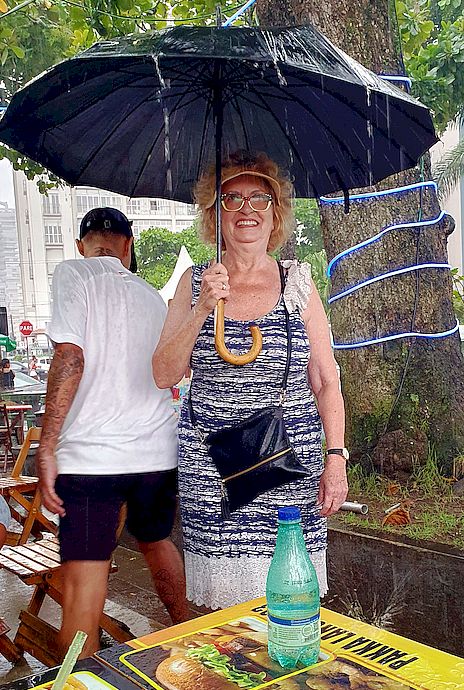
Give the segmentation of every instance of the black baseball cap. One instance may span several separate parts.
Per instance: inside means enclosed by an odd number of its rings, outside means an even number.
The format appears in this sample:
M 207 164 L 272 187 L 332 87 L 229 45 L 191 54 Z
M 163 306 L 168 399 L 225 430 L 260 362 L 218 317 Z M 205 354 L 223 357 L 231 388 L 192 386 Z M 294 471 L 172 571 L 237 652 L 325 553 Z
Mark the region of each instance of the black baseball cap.
M 108 232 L 124 236 L 128 238 L 133 238 L 132 223 L 124 214 L 117 209 L 109 207 L 100 207 L 91 210 L 81 219 L 79 236 L 81 240 L 90 232 Z M 134 244 L 132 244 L 131 251 L 131 258 L 130 271 L 136 274 L 137 268 L 137 262 L 134 249 Z

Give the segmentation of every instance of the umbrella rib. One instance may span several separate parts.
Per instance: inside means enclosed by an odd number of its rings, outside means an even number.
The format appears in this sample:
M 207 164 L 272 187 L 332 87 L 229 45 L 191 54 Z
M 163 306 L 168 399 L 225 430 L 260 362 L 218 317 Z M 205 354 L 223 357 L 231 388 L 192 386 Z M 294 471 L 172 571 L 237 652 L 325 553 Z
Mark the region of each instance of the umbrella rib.
M 280 122 L 276 116 L 273 112 L 267 105 L 260 94 L 254 93 L 262 102 L 261 106 L 264 111 L 268 112 L 275 121 L 278 127 L 282 132 L 294 152 L 296 157 L 303 168 L 307 168 L 306 167 L 297 149 L 291 140 L 286 133 Z M 242 95 L 241 98 L 242 98 L 253 105 L 260 105 L 255 103 L 249 99 Z
M 292 97 L 292 99 L 284 98 L 282 100 L 289 102 L 296 102 L 310 115 L 315 119 L 322 128 L 329 132 L 334 139 L 339 145 L 342 150 L 346 152 L 353 163 L 359 163 L 356 158 L 353 157 L 348 148 L 340 137 L 329 127 L 305 104 L 300 99 Z M 263 102 L 263 109 L 270 113 L 287 138 L 288 138 L 281 124 L 272 111 L 266 105 L 261 94 L 254 92 L 257 97 Z M 296 155 L 302 164 L 302 161 L 298 154 Z M 272 97 L 277 98 L 277 95 Z M 248 102 L 253 103 L 253 100 Z M 294 149 L 295 153 L 298 150 Z M 274 89 L 276 86 L 272 85 Z
M 212 98 L 207 99 L 206 111 L 203 124 L 203 128 L 201 140 L 203 142 L 205 138 L 206 129 L 209 117 L 212 107 Z M 201 169 L 201 165 L 200 156 L 198 156 L 196 176 L 197 181 L 199 178 Z
M 118 129 L 127 119 L 130 116 L 140 107 L 146 104 L 149 99 L 147 98 L 137 104 L 129 113 L 124 116 L 124 119 L 116 124 L 97 148 L 92 154 L 88 160 L 86 164 L 79 172 L 79 177 L 83 174 L 93 162 L 95 158 L 106 144 L 109 139 L 113 136 Z M 158 140 L 161 134 L 161 131 L 156 137 L 153 143 L 152 149 Z M 185 93 L 180 95 L 180 100 L 184 97 Z M 134 185 L 132 191 L 136 188 Z M 201 97 L 198 95 L 197 99 Z M 139 178 L 138 176 L 137 182 Z
M 129 88 L 146 88 L 144 87 L 139 87 L 138 82 L 146 79 L 148 75 L 138 75 L 137 70 L 127 67 L 126 68 L 118 70 L 119 73 L 126 75 L 128 79 L 124 80 L 124 82 L 111 90 L 111 94 L 115 94 L 122 89 Z M 101 100 L 100 96 L 97 96 L 83 107 L 79 103 L 79 109 L 77 112 L 73 112 L 66 118 L 60 121 L 60 126 L 64 125 L 74 118 L 77 115 L 81 115 L 91 108 Z M 45 136 L 56 125 L 53 125 L 45 130 L 44 131 L 43 136 Z M 177 74 L 185 75 L 185 73 L 181 73 L 174 69 L 172 70 Z M 186 77 L 185 81 L 186 87 L 190 83 Z M 191 87 L 188 92 L 192 92 Z M 200 75 L 201 70 L 198 70 Z M 95 77 L 96 80 L 99 77 Z
M 84 173 L 93 162 L 95 158 L 106 144 L 107 142 L 114 134 L 118 129 L 127 119 L 130 116 L 140 107 L 146 103 L 146 98 L 140 102 L 127 114 L 125 114 L 124 119 L 118 122 L 112 129 L 95 150 L 87 161 L 85 165 L 79 172 L 79 177 Z
M 361 109 L 351 102 L 347 103 L 346 99 L 341 96 L 337 91 L 330 88 L 325 87 L 325 91 L 329 93 L 332 98 L 345 105 L 349 105 L 349 108 L 364 120 L 365 115 Z M 311 111 L 309 109 L 307 105 L 297 97 L 292 97 L 292 100 L 298 103 L 304 109 L 316 118 L 319 123 L 325 127 L 320 119 Z M 292 78 L 299 81 L 301 88 L 308 88 L 308 84 L 300 75 L 292 73 Z M 382 133 L 384 137 L 391 141 L 393 141 L 387 130 L 376 125 L 376 130 Z M 340 143 L 341 147 L 349 152 L 343 143 L 341 139 L 337 138 L 331 129 L 327 127 L 327 129 L 336 140 Z M 268 78 L 262 77 L 274 90 L 275 86 Z M 373 89 L 373 92 L 378 96 L 382 96 L 384 94 Z M 281 100 L 290 100 L 283 96 Z M 277 94 L 273 98 L 280 98 Z M 395 141 L 395 145 L 399 146 L 399 144 Z
M 150 158 L 154 148 L 158 140 L 161 135 L 161 129 L 158 134 L 155 138 L 150 148 L 149 154 L 145 156 L 143 164 L 133 184 L 130 196 L 132 196 L 142 175 L 143 175 L 147 162 Z M 182 108 L 177 107 L 186 94 L 185 91 L 180 97 L 178 102 L 171 112 L 176 112 Z M 198 94 L 194 100 L 188 102 L 190 103 L 201 98 Z
M 60 127 L 66 124 L 78 115 L 81 115 L 90 109 L 101 101 L 101 97 L 96 97 L 84 107 L 80 107 L 76 112 L 72 112 L 67 118 L 63 118 L 60 122 Z M 145 89 L 148 87 L 139 86 L 135 83 L 130 84 L 125 82 L 111 91 L 112 96 L 122 89 L 128 88 L 133 89 Z M 150 97 L 143 100 L 142 103 L 145 103 L 156 98 L 150 94 Z M 46 134 L 56 126 L 52 125 L 44 131 L 44 135 Z M 136 110 L 140 104 L 139 102 L 130 114 Z M 191 91 L 184 91 L 181 95 L 192 92 Z M 147 77 L 145 76 L 140 78 L 140 79 L 144 79 Z M 174 98 L 173 94 L 170 98 Z
M 241 123 L 244 136 L 246 144 L 247 150 L 251 150 L 250 144 L 247 131 L 245 126 L 245 122 L 237 101 L 236 95 L 230 98 L 231 107 L 233 107 L 237 113 Z

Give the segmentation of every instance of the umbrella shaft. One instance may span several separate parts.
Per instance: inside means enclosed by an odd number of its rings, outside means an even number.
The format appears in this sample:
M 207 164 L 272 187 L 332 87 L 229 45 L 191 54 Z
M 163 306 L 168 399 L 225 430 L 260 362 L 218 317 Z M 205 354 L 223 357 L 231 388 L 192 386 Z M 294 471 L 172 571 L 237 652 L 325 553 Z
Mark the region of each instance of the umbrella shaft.
M 222 83 L 221 82 L 221 66 L 217 61 L 214 68 L 214 80 L 213 111 L 215 122 L 215 172 L 216 194 L 215 216 L 216 222 L 216 238 L 217 260 L 219 264 L 222 260 L 222 243 L 221 220 L 221 205 L 220 201 L 221 189 L 222 159 L 222 144 L 223 122 Z

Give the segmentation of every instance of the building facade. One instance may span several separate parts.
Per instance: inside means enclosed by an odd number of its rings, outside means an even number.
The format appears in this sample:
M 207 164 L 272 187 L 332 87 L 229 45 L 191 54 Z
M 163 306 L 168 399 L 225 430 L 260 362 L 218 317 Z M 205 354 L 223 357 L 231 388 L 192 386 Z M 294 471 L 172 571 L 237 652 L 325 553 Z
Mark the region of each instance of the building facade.
M 464 175 L 447 197 L 441 201 L 441 205 L 444 210 L 452 216 L 455 222 L 455 229 L 448 238 L 448 255 L 450 264 L 454 267 L 458 269 L 460 275 L 464 275 L 464 233 L 463 229 L 464 217 Z M 448 128 L 441 137 L 441 141 L 434 146 L 431 150 L 431 154 L 432 164 L 434 164 L 448 151 L 456 146 L 460 140 L 464 140 L 464 126 L 459 127 L 456 123 Z
M 18 337 L 18 325 L 24 318 L 23 299 L 21 285 L 21 272 L 16 223 L 15 209 L 8 206 L 6 202 L 0 202 L 0 306 L 6 308 L 9 336 Z
M 24 304 L 24 318 L 30 320 L 36 330 L 44 330 L 51 317 L 51 282 L 56 265 L 65 260 L 79 257 L 75 242 L 82 217 L 93 207 L 109 206 L 120 209 L 133 221 L 133 231 L 136 240 L 142 231 L 151 227 L 162 227 L 174 232 L 179 232 L 192 225 L 195 214 L 195 206 L 162 199 L 129 199 L 121 195 L 88 187 L 72 188 L 65 186 L 49 191 L 47 196 L 40 194 L 35 181 L 29 181 L 21 171 L 15 171 L 13 175 L 18 233 L 21 281 Z

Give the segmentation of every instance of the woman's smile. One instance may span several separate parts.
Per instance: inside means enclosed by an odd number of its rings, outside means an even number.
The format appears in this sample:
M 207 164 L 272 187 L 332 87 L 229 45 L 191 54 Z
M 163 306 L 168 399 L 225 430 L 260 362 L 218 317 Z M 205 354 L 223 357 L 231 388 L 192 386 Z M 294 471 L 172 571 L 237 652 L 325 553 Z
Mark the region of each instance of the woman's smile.
M 239 219 L 236 223 L 236 227 L 255 227 L 259 224 L 257 220 L 253 219 Z

